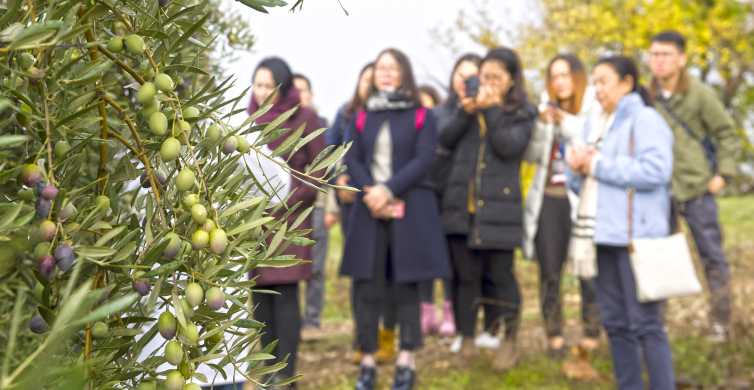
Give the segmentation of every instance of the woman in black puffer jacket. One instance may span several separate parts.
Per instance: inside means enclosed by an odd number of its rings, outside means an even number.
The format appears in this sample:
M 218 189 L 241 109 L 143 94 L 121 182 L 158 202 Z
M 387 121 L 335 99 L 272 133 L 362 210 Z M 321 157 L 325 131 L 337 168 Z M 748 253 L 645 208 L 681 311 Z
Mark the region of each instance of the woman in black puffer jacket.
M 536 108 L 529 103 L 526 94 L 521 64 L 516 53 L 512 49 L 498 48 L 489 52 L 480 65 L 480 87 L 477 96 L 461 96 L 458 107 L 440 132 L 439 144 L 453 152 L 453 161 L 442 199 L 442 221 L 450 246 L 454 275 L 454 305 L 457 326 L 462 338 L 461 357 L 465 362 L 475 353 L 473 341 L 478 306 L 481 302 L 482 274 L 493 281 L 492 303 L 499 305 L 505 330 L 505 340 L 493 362 L 496 369 L 506 370 L 514 366 L 517 361 L 516 337 L 519 325 L 521 298 L 513 267 L 514 250 L 522 242 L 522 201 L 519 172 L 521 159 L 528 145 L 537 115 Z

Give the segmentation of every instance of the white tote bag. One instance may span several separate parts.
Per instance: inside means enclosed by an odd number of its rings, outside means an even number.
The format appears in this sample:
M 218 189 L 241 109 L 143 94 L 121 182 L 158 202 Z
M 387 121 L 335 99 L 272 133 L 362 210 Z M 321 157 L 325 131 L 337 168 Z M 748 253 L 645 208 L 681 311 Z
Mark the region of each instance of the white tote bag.
M 628 189 L 628 227 L 630 260 L 635 279 L 638 298 L 639 302 L 649 302 L 663 300 L 670 298 L 691 295 L 701 292 L 702 288 L 696 273 L 685 235 L 678 231 L 667 237 L 655 238 L 633 238 L 634 189 Z M 629 148 L 630 154 L 633 158 L 635 145 L 633 129 L 631 132 Z
M 681 233 L 676 233 L 667 237 L 659 238 L 651 238 L 633 239 L 630 250 L 632 268 L 635 276 L 638 299 L 642 303 L 695 294 L 702 291 L 702 287 L 697 277 L 685 235 Z

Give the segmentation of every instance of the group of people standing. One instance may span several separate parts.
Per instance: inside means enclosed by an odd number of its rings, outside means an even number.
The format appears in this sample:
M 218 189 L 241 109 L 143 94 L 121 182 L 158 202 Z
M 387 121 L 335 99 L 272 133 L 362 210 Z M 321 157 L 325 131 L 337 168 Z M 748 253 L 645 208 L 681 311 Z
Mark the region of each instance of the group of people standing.
M 353 279 L 351 295 L 359 373 L 354 387 L 359 390 L 375 389 L 381 349 L 392 349 L 397 335 L 396 366 L 392 389 L 415 389 L 417 379 L 415 356 L 425 334 L 434 330 L 446 336 L 458 333 L 451 349 L 463 363 L 475 357 L 479 347 L 494 347 L 492 366 L 501 373 L 517 365 L 522 299 L 515 271 L 514 251 L 520 247 L 524 256 L 539 263 L 540 300 L 549 356 L 562 359 L 568 347 L 563 331 L 561 281 L 575 238 L 591 244 L 597 266 L 596 277 L 580 280 L 583 333 L 577 344 L 588 351 L 598 348 L 604 328 L 613 359 L 616 382 L 620 389 L 644 389 L 643 370 L 647 369 L 651 389 L 673 389 L 675 380 L 670 347 L 663 323 L 662 302 L 640 303 L 629 258 L 630 239 L 669 236 L 679 215 L 684 217 L 696 242 L 711 292 L 710 338 L 723 342 L 728 336 L 730 313 L 729 271 L 723 250 L 715 196 L 735 174 L 736 137 L 733 122 L 712 90 L 686 72 L 685 37 L 671 30 L 655 35 L 649 49 L 650 89 L 641 87 L 638 67 L 632 59 L 618 55 L 601 58 L 589 72 L 576 56 L 564 53 L 553 58 L 545 71 L 546 90 L 537 106 L 528 98 L 522 63 L 516 51 L 503 47 L 490 50 L 484 57 L 467 53 L 454 65 L 444 102 L 432 88 L 418 87 L 407 55 L 396 49 L 385 49 L 361 70 L 353 98 L 339 110 L 327 133 L 288 157 L 293 169 L 306 167 L 326 144 L 352 143 L 345 159 L 346 170 L 333 184 L 355 187 L 359 192 L 336 190 L 327 197 L 292 178 L 288 205 L 317 206 L 304 226 L 311 226 L 319 244 L 313 248 L 291 247 L 287 251 L 313 261 L 290 269 L 262 268 L 254 272 L 259 284 L 281 295 L 255 295 L 256 317 L 266 324 L 263 343 L 279 340 L 274 354 L 289 364 L 279 375 L 293 376 L 301 328 L 298 283 L 308 279 L 305 328 L 318 328 L 322 297 L 327 229 L 339 219 L 346 238 L 340 273 Z M 272 109 L 257 121 L 264 123 L 311 96 L 311 84 L 303 75 L 296 78 L 282 59 L 274 58 L 262 61 L 254 72 L 251 113 L 279 86 Z M 304 122 L 307 133 L 324 125 L 307 102 L 283 127 L 294 129 Z M 436 279 L 444 280 L 443 319 L 435 319 L 433 286 Z M 479 309 L 485 315 L 481 335 L 476 338 Z M 531 179 L 522 174 L 522 164 L 535 167 Z M 635 194 L 629 206 L 628 190 Z

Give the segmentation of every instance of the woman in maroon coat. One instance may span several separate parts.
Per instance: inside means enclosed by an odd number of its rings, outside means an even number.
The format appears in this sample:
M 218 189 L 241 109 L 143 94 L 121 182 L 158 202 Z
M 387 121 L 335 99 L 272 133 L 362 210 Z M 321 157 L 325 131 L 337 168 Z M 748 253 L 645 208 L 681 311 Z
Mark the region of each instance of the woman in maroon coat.
M 257 307 L 254 318 L 266 324 L 262 340 L 263 345 L 279 340 L 275 353 L 279 360 L 287 359 L 288 366 L 276 374 L 282 379 L 293 376 L 295 372 L 296 355 L 300 337 L 301 320 L 300 315 L 298 282 L 309 278 L 311 271 L 311 247 L 289 246 L 283 254 L 292 255 L 308 262 L 291 267 L 283 268 L 260 267 L 253 272 L 257 285 L 269 290 L 277 291 L 280 295 L 264 294 L 254 294 L 254 303 Z M 275 57 L 263 59 L 255 69 L 252 88 L 253 94 L 248 110 L 250 114 L 258 110 L 261 104 L 278 88 L 278 92 L 269 111 L 256 120 L 257 124 L 269 123 L 283 113 L 300 104 L 300 99 L 297 89 L 292 87 L 292 72 L 285 60 Z M 295 114 L 279 127 L 291 129 L 268 145 L 273 150 L 279 147 L 291 133 L 305 123 L 303 138 L 318 128 L 320 122 L 315 112 L 308 108 L 299 107 Z M 295 220 L 299 214 L 313 205 L 317 196 L 317 191 L 291 175 L 289 196 L 286 201 L 288 208 L 299 204 L 297 211 L 288 218 L 289 225 Z M 302 172 L 325 147 L 324 137 L 319 136 L 294 153 L 281 156 L 293 170 Z M 309 216 L 298 228 L 302 229 L 311 229 L 311 220 Z

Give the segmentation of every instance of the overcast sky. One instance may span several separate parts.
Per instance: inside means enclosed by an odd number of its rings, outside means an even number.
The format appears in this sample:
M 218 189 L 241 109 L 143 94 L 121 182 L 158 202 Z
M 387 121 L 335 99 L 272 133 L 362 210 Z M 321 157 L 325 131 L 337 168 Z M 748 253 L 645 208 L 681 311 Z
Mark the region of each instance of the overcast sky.
M 251 84 L 252 71 L 259 61 L 268 56 L 277 55 L 287 60 L 294 71 L 306 74 L 312 81 L 316 104 L 322 116 L 332 119 L 338 107 L 350 97 L 355 87 L 359 69 L 366 63 L 374 59 L 380 50 L 387 47 L 396 47 L 404 51 L 410 58 L 419 83 L 435 84 L 435 80 L 441 80 L 443 85 L 447 82 L 455 57 L 449 48 L 439 45 L 430 34 L 431 28 L 452 26 L 461 7 L 469 8 L 471 1 L 439 0 L 340 0 L 350 15 L 346 17 L 337 0 L 305 0 L 303 10 L 292 14 L 285 8 L 274 9 L 267 15 L 256 12 L 232 0 L 226 0 L 226 6 L 247 17 L 257 41 L 252 52 L 238 53 L 239 60 L 225 65 L 237 78 L 236 96 Z M 508 20 L 512 23 L 522 20 L 531 12 L 534 1 L 492 1 L 489 6 L 490 16 L 496 20 Z M 461 39 L 457 43 L 462 52 L 471 51 L 483 54 L 484 50 L 469 40 Z

